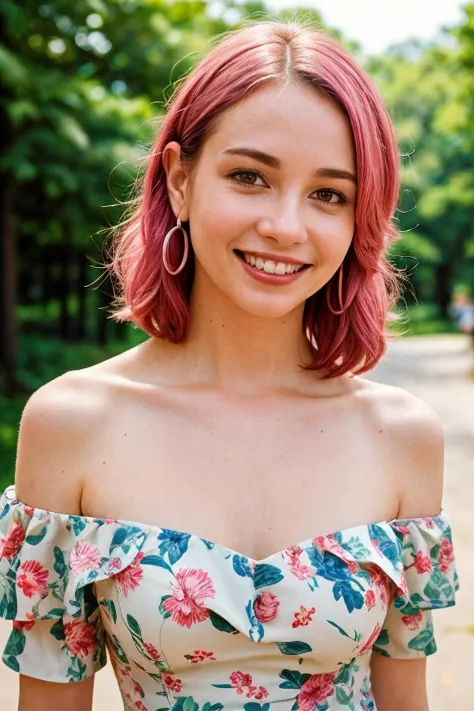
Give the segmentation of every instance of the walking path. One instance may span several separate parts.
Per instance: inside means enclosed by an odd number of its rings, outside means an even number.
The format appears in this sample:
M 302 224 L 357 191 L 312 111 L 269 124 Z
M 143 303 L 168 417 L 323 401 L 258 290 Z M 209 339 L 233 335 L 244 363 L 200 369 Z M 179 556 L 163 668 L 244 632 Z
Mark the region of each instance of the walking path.
M 428 684 L 430 700 L 430 711 L 465 711 L 474 708 L 474 439 L 474 380 L 467 378 L 472 365 L 472 354 L 469 350 L 469 338 L 461 336 L 425 336 L 401 340 L 390 345 L 388 355 L 375 371 L 367 375 L 370 379 L 401 386 L 430 403 L 442 420 L 446 444 L 444 505 L 450 515 L 461 583 L 456 606 L 446 610 L 435 611 L 434 616 L 438 652 L 428 659 Z M 95 682 L 94 711 L 118 711 L 122 706 L 110 664 L 98 675 Z M 17 711 L 17 674 L 0 664 L 0 711 Z M 9 624 L 1 622 L 0 627 L 0 649 L 4 646 L 9 630 Z

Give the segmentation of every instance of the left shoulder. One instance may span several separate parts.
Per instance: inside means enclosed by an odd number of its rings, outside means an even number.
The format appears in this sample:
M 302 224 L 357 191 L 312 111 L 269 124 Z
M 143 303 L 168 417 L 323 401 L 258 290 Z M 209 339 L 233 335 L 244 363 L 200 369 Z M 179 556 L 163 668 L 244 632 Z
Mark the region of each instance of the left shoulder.
M 434 409 L 425 401 L 400 387 L 377 384 L 371 395 L 371 410 L 379 426 L 379 432 L 385 457 L 390 457 L 396 482 L 399 486 L 400 506 L 398 518 L 424 517 L 434 515 L 440 512 L 442 500 L 444 465 L 444 433 L 441 421 Z

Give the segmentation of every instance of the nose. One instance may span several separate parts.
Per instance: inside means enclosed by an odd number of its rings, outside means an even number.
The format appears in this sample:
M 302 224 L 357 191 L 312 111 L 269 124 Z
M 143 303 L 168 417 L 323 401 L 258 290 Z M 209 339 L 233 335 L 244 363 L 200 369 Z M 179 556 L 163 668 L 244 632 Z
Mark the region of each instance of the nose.
M 269 210 L 260 220 L 257 227 L 258 232 L 262 237 L 272 239 L 280 245 L 284 247 L 304 243 L 307 238 L 307 232 L 303 214 L 304 208 L 296 195 L 288 195 L 285 197 L 280 197 L 273 202 L 268 206 Z

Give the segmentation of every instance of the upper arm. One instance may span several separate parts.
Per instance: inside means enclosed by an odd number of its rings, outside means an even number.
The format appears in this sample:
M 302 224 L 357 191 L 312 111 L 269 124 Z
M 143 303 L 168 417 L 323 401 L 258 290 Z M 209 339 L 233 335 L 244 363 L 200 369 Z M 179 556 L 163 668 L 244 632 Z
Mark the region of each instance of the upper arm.
M 391 434 L 386 440 L 385 459 L 391 462 L 393 469 L 393 477 L 397 484 L 399 499 L 399 510 L 396 518 L 410 518 L 432 516 L 440 512 L 442 500 L 444 463 L 444 434 L 442 424 L 438 416 L 431 406 L 419 398 L 401 388 L 390 387 L 389 394 L 382 406 L 381 418 L 385 425 L 385 431 Z
M 371 659 L 371 684 L 377 710 L 384 711 L 429 711 L 426 687 L 426 658 L 416 659 L 394 659 L 385 657 L 373 652 Z
M 22 414 L 19 430 L 15 474 L 15 487 L 18 498 L 29 506 L 66 513 L 79 514 L 82 489 L 85 473 L 92 464 L 93 450 L 93 438 L 100 421 L 101 395 L 97 388 L 93 388 L 82 371 L 68 373 L 48 383 L 36 391 L 29 399 Z
M 92 707 L 94 676 L 90 677 L 81 682 L 73 684 L 66 684 L 44 681 L 20 674 L 20 697 L 18 711 L 49 711 L 53 708 L 60 709 L 67 709 L 67 711 L 90 711 Z
M 80 506 L 83 477 L 91 456 L 93 434 L 100 412 L 100 393 L 90 386 L 81 371 L 65 374 L 42 387 L 31 396 L 23 412 L 20 424 L 15 475 L 15 489 L 18 499 L 32 508 L 75 514 L 81 514 Z M 25 652 L 20 657 L 20 694 L 19 711 L 48 711 L 55 706 L 73 711 L 90 711 L 92 704 L 93 675 L 78 683 L 61 683 L 63 662 L 60 663 L 59 642 L 51 637 L 51 627 L 56 620 L 37 620 L 31 630 L 22 623 L 16 632 L 27 640 Z M 58 677 L 58 681 L 46 681 L 54 676 Z M 57 644 L 57 651 L 53 651 L 52 644 Z M 35 556 L 40 557 L 40 545 Z M 28 655 L 28 663 L 21 660 Z M 40 678 L 28 675 L 37 673 Z M 22 674 L 22 668 L 29 670 Z

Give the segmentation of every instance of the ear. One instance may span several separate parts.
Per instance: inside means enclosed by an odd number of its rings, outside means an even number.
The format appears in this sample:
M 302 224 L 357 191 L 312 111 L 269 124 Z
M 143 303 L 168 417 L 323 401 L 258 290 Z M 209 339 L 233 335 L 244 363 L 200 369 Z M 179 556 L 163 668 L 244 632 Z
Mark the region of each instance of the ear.
M 187 197 L 189 180 L 189 172 L 184 166 L 181 160 L 181 148 L 179 142 L 173 141 L 167 144 L 163 150 L 162 155 L 162 161 L 167 177 L 167 186 L 170 202 L 175 215 L 183 222 L 189 220 L 189 213 Z

